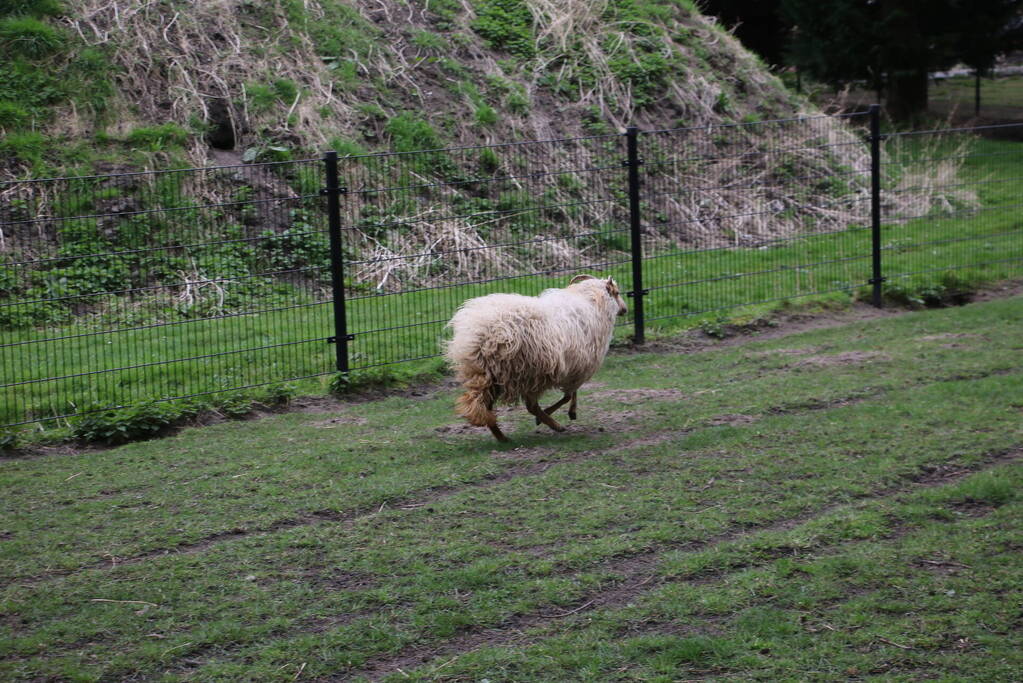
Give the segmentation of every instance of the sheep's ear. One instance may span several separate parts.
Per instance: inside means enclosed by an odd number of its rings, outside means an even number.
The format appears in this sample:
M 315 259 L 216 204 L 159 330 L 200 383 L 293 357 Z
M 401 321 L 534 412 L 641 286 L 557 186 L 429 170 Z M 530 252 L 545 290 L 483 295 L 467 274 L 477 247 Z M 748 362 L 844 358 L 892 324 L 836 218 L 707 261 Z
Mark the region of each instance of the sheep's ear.
M 620 291 L 618 286 L 616 282 L 612 277 L 608 277 L 606 281 L 606 287 L 608 292 L 611 296 L 615 296 L 619 295 Z
M 588 274 L 581 274 L 572 278 L 569 284 L 571 285 L 576 283 L 590 279 L 597 279 L 593 276 Z

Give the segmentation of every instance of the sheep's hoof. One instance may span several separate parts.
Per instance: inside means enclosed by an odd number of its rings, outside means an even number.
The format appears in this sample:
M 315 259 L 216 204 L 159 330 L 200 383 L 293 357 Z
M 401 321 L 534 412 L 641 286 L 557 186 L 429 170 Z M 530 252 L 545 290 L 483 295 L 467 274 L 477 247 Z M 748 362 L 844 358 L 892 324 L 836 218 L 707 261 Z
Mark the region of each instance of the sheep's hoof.
M 577 416 L 576 412 L 568 411 L 568 416 L 570 420 L 576 420 Z

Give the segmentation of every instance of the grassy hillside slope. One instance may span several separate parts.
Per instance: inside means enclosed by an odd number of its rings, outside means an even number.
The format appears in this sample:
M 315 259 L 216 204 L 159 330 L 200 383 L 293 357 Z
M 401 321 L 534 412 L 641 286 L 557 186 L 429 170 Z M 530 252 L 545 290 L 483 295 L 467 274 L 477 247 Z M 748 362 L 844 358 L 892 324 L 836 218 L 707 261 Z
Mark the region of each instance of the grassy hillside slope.
M 790 116 L 806 105 L 787 92 L 738 42 L 685 0 L 385 0 L 212 0 L 204 3 L 89 0 L 77 2 L 10 0 L 0 4 L 0 51 L 13 76 L 0 86 L 0 127 L 4 133 L 2 177 L 102 172 L 123 167 L 157 167 L 302 157 L 332 146 L 343 153 L 392 148 L 397 150 L 610 132 L 630 122 L 658 128 Z

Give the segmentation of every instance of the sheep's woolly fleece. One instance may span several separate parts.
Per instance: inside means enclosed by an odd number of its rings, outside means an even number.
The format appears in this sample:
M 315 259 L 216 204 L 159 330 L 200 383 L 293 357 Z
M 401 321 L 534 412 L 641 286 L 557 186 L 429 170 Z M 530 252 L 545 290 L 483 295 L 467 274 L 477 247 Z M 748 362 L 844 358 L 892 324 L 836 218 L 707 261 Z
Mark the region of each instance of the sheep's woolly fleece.
M 450 321 L 454 334 L 446 349 L 446 356 L 469 393 L 478 393 L 481 398 L 513 403 L 523 399 L 536 399 L 545 391 L 557 387 L 568 393 L 574 391 L 600 368 L 608 349 L 620 303 L 608 293 L 608 280 L 592 278 L 576 282 L 563 289 L 549 289 L 536 298 L 513 294 L 494 294 L 466 301 Z M 476 425 L 471 415 L 463 415 Z

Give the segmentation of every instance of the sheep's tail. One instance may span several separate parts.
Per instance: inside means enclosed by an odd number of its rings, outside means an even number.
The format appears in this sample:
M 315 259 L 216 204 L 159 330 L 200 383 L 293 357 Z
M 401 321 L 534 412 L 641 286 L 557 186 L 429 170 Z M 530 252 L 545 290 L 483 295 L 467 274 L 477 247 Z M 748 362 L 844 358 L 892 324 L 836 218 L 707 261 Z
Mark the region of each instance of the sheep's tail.
M 464 393 L 456 399 L 456 412 L 474 426 L 488 426 L 496 423 L 496 415 L 492 408 L 497 396 L 497 388 L 483 372 L 475 368 L 462 381 Z

